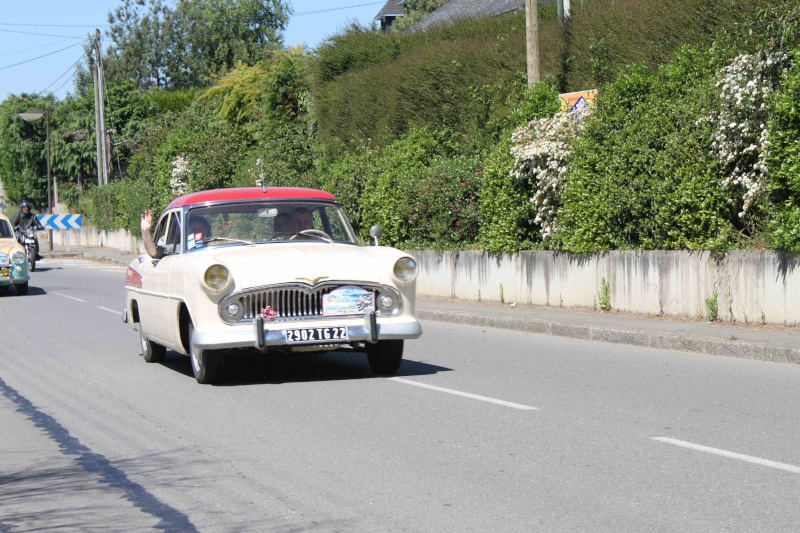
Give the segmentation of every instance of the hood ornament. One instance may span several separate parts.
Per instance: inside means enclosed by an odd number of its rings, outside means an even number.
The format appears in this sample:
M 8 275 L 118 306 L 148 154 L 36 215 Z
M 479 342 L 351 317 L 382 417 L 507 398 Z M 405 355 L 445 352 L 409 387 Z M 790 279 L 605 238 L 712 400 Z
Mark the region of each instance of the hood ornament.
M 316 278 L 301 278 L 303 277 L 294 278 L 298 281 L 303 281 L 308 283 L 311 285 L 315 285 L 320 281 L 326 279 L 328 279 L 328 276 L 320 276 Z

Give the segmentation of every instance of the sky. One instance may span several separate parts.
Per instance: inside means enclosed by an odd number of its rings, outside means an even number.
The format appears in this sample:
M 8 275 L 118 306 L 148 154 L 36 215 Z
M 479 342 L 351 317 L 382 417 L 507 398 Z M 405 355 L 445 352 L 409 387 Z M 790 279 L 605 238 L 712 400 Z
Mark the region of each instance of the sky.
M 85 64 L 82 45 L 87 35 L 99 29 L 104 50 L 111 42 L 104 34 L 108 27 L 107 14 L 122 4 L 124 0 L 0 0 L 0 103 L 11 94 L 30 93 L 34 94 L 51 92 L 61 99 L 74 90 L 73 77 L 78 62 Z M 337 33 L 353 21 L 369 25 L 385 3 L 385 0 L 288 0 L 294 11 L 284 35 L 284 45 L 297 45 L 303 43 L 312 50 L 327 37 Z

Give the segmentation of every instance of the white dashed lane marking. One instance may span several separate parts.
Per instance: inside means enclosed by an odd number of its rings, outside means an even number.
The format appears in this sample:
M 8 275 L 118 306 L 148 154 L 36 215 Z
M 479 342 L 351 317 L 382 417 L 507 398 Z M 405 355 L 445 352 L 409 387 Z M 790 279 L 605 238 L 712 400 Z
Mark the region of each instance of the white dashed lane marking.
M 470 393 L 435 386 L 395 377 L 396 378 L 387 378 L 389 380 L 432 390 L 464 397 L 472 399 L 491 403 L 522 410 L 537 410 L 538 408 L 515 403 Z
M 710 447 L 667 437 L 652 437 L 653 440 L 685 448 L 751 463 L 781 470 L 793 473 L 800 474 L 800 467 L 794 465 L 772 461 L 770 460 L 738 453 L 716 448 Z
M 88 301 L 71 296 L 56 292 L 50 292 L 49 294 L 57 295 L 66 298 L 74 300 L 82 303 L 86 303 Z

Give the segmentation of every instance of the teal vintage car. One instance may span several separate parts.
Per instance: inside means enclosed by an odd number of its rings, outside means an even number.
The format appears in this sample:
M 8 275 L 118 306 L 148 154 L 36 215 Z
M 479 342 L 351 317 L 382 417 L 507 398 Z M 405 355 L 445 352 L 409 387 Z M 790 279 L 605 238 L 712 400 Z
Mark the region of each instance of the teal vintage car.
M 28 291 L 29 274 L 28 265 L 25 249 L 16 239 L 14 231 L 8 218 L 0 213 L 0 293 L 7 292 L 9 286 L 14 285 L 17 295 L 26 295 Z

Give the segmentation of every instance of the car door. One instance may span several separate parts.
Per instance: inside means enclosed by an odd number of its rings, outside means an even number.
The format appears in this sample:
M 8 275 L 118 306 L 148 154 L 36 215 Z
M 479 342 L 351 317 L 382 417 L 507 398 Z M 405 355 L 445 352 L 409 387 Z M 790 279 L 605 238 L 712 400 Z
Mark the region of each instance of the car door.
M 142 292 L 145 300 L 140 303 L 140 317 L 141 325 L 150 338 L 165 346 L 174 347 L 180 344 L 177 323 L 177 304 L 180 300 L 179 288 L 173 281 L 174 272 L 179 265 L 181 224 L 180 211 L 174 210 L 163 214 L 154 231 L 154 239 L 157 245 L 164 250 L 164 255 L 159 259 L 145 258 L 142 265 Z

